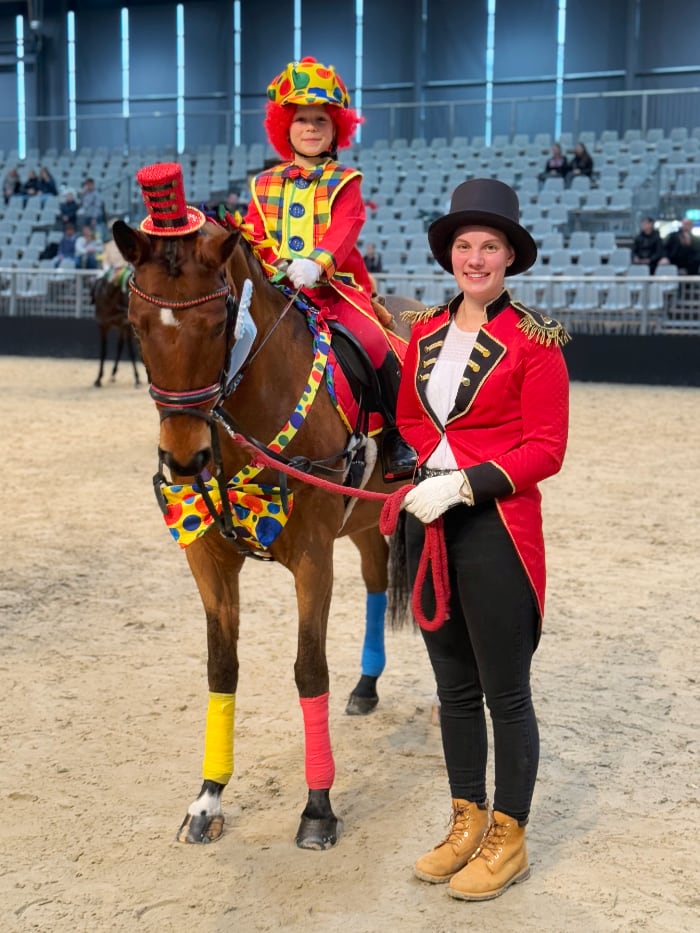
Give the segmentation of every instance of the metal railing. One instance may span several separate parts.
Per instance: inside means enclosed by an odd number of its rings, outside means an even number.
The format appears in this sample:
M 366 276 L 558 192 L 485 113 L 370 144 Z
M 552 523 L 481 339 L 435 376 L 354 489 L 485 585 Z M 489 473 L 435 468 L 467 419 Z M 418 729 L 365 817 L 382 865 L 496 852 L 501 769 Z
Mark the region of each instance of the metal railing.
M 659 333 L 678 333 L 700 336 L 700 276 L 655 275 L 547 275 L 539 273 L 519 276 L 507 284 L 514 298 L 535 310 L 558 319 L 573 333 L 625 333 L 643 336 Z M 91 300 L 92 283 L 102 273 L 88 270 L 0 268 L 0 315 L 12 317 L 93 318 L 95 310 Z M 453 277 L 445 272 L 413 274 L 407 265 L 405 272 L 379 274 L 375 276 L 379 292 L 417 298 L 427 305 L 442 304 L 457 294 Z

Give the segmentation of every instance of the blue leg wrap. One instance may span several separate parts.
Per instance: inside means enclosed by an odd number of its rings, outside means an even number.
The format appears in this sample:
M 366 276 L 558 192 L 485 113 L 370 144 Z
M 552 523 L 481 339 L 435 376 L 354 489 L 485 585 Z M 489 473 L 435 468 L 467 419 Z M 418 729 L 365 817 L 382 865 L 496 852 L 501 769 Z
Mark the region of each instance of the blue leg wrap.
M 366 627 L 361 662 L 362 674 L 374 677 L 378 677 L 383 671 L 385 664 L 384 626 L 387 597 L 385 592 L 379 593 L 368 593 L 366 601 Z

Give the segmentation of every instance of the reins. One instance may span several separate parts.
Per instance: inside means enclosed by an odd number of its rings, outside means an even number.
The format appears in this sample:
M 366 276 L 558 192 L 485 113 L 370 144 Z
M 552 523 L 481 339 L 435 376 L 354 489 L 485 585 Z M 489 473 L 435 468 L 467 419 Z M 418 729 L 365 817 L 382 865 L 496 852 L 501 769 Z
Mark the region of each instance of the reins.
M 321 460 L 310 461 L 306 458 L 291 460 L 259 441 L 240 432 L 230 414 L 220 405 L 235 389 L 244 373 L 268 341 L 295 301 L 297 294 L 292 295 L 253 353 L 248 353 L 234 374 L 229 373 L 225 363 L 240 306 L 238 297 L 232 295 L 228 284 L 196 298 L 174 301 L 146 292 L 137 286 L 133 273 L 127 284 L 131 292 L 149 303 L 162 308 L 183 310 L 222 298 L 226 300 L 227 312 L 225 356 L 218 382 L 192 390 L 169 391 L 150 383 L 149 391 L 163 419 L 179 414 L 202 418 L 211 426 L 212 454 L 216 471 L 214 478 L 219 490 L 221 506 L 220 515 L 206 488 L 206 483 L 201 473 L 196 476 L 196 481 L 213 522 L 221 534 L 232 542 L 246 556 L 260 556 L 238 541 L 232 509 L 227 490 L 228 482 L 224 474 L 221 447 L 215 426 L 220 425 L 234 443 L 251 454 L 250 467 L 256 472 L 265 468 L 274 469 L 280 476 L 280 485 L 283 503 L 288 495 L 286 476 L 349 497 L 383 502 L 379 525 L 381 534 L 392 535 L 396 529 L 403 498 L 413 486 L 407 483 L 391 494 L 349 487 L 313 474 L 311 470 L 315 469 L 332 474 L 340 470 L 327 465 L 342 458 L 347 462 L 354 448 L 349 444 L 342 452 Z M 412 597 L 412 609 L 418 625 L 427 630 L 438 629 L 448 616 L 449 584 L 442 517 L 425 527 L 425 540 Z M 430 569 L 435 597 L 435 612 L 431 620 L 423 612 L 421 594 Z M 163 463 L 159 456 L 159 468 L 153 478 L 154 490 L 162 511 L 166 508 L 161 489 L 166 482 L 162 471 Z M 200 406 L 214 402 L 211 411 L 202 410 Z

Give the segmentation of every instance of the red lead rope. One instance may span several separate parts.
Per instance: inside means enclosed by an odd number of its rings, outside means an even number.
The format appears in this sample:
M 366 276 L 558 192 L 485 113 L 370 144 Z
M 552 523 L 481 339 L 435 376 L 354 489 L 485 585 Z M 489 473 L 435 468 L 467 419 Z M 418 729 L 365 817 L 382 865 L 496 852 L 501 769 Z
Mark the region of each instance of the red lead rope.
M 412 593 L 412 607 L 415 618 L 420 627 L 428 631 L 435 631 L 443 625 L 448 616 L 450 593 L 447 559 L 442 515 L 425 526 L 425 540 Z M 403 498 L 413 486 L 405 485 L 393 493 L 388 495 L 380 516 L 379 529 L 383 535 L 392 535 L 396 528 Z M 435 610 L 432 619 L 426 617 L 423 610 L 422 597 L 423 589 L 429 570 L 432 574 L 432 580 L 435 598 Z
M 428 631 L 435 631 L 443 625 L 448 616 L 450 590 L 442 516 L 425 526 L 425 541 L 412 594 L 412 607 L 415 618 L 420 627 Z M 361 489 L 353 489 L 307 473 L 267 455 L 252 444 L 242 435 L 225 427 L 227 432 L 234 442 L 248 451 L 252 455 L 251 467 L 267 467 L 298 479 L 302 482 L 355 498 L 384 501 L 379 522 L 379 530 L 384 535 L 392 535 L 396 528 L 403 498 L 415 486 L 407 484 L 390 494 Z M 435 597 L 435 611 L 432 619 L 428 619 L 423 612 L 421 596 L 429 569 L 431 573 Z

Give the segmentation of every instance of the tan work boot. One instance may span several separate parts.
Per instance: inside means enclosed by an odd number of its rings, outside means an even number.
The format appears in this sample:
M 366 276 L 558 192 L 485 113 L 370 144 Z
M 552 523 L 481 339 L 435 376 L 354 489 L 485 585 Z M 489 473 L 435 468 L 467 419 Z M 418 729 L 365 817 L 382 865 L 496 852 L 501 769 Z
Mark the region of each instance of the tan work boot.
M 466 900 L 483 900 L 495 898 L 503 893 L 510 885 L 524 881 L 529 877 L 530 872 L 525 841 L 525 827 L 519 825 L 517 820 L 499 811 L 494 811 L 493 820 L 476 855 L 462 870 L 451 879 L 448 893 L 453 897 Z
M 475 803 L 460 799 L 452 799 L 451 827 L 447 836 L 440 844 L 415 862 L 414 871 L 417 878 L 432 883 L 445 883 L 465 865 L 478 849 L 488 828 L 489 822 L 488 803 L 483 804 L 483 809 Z

